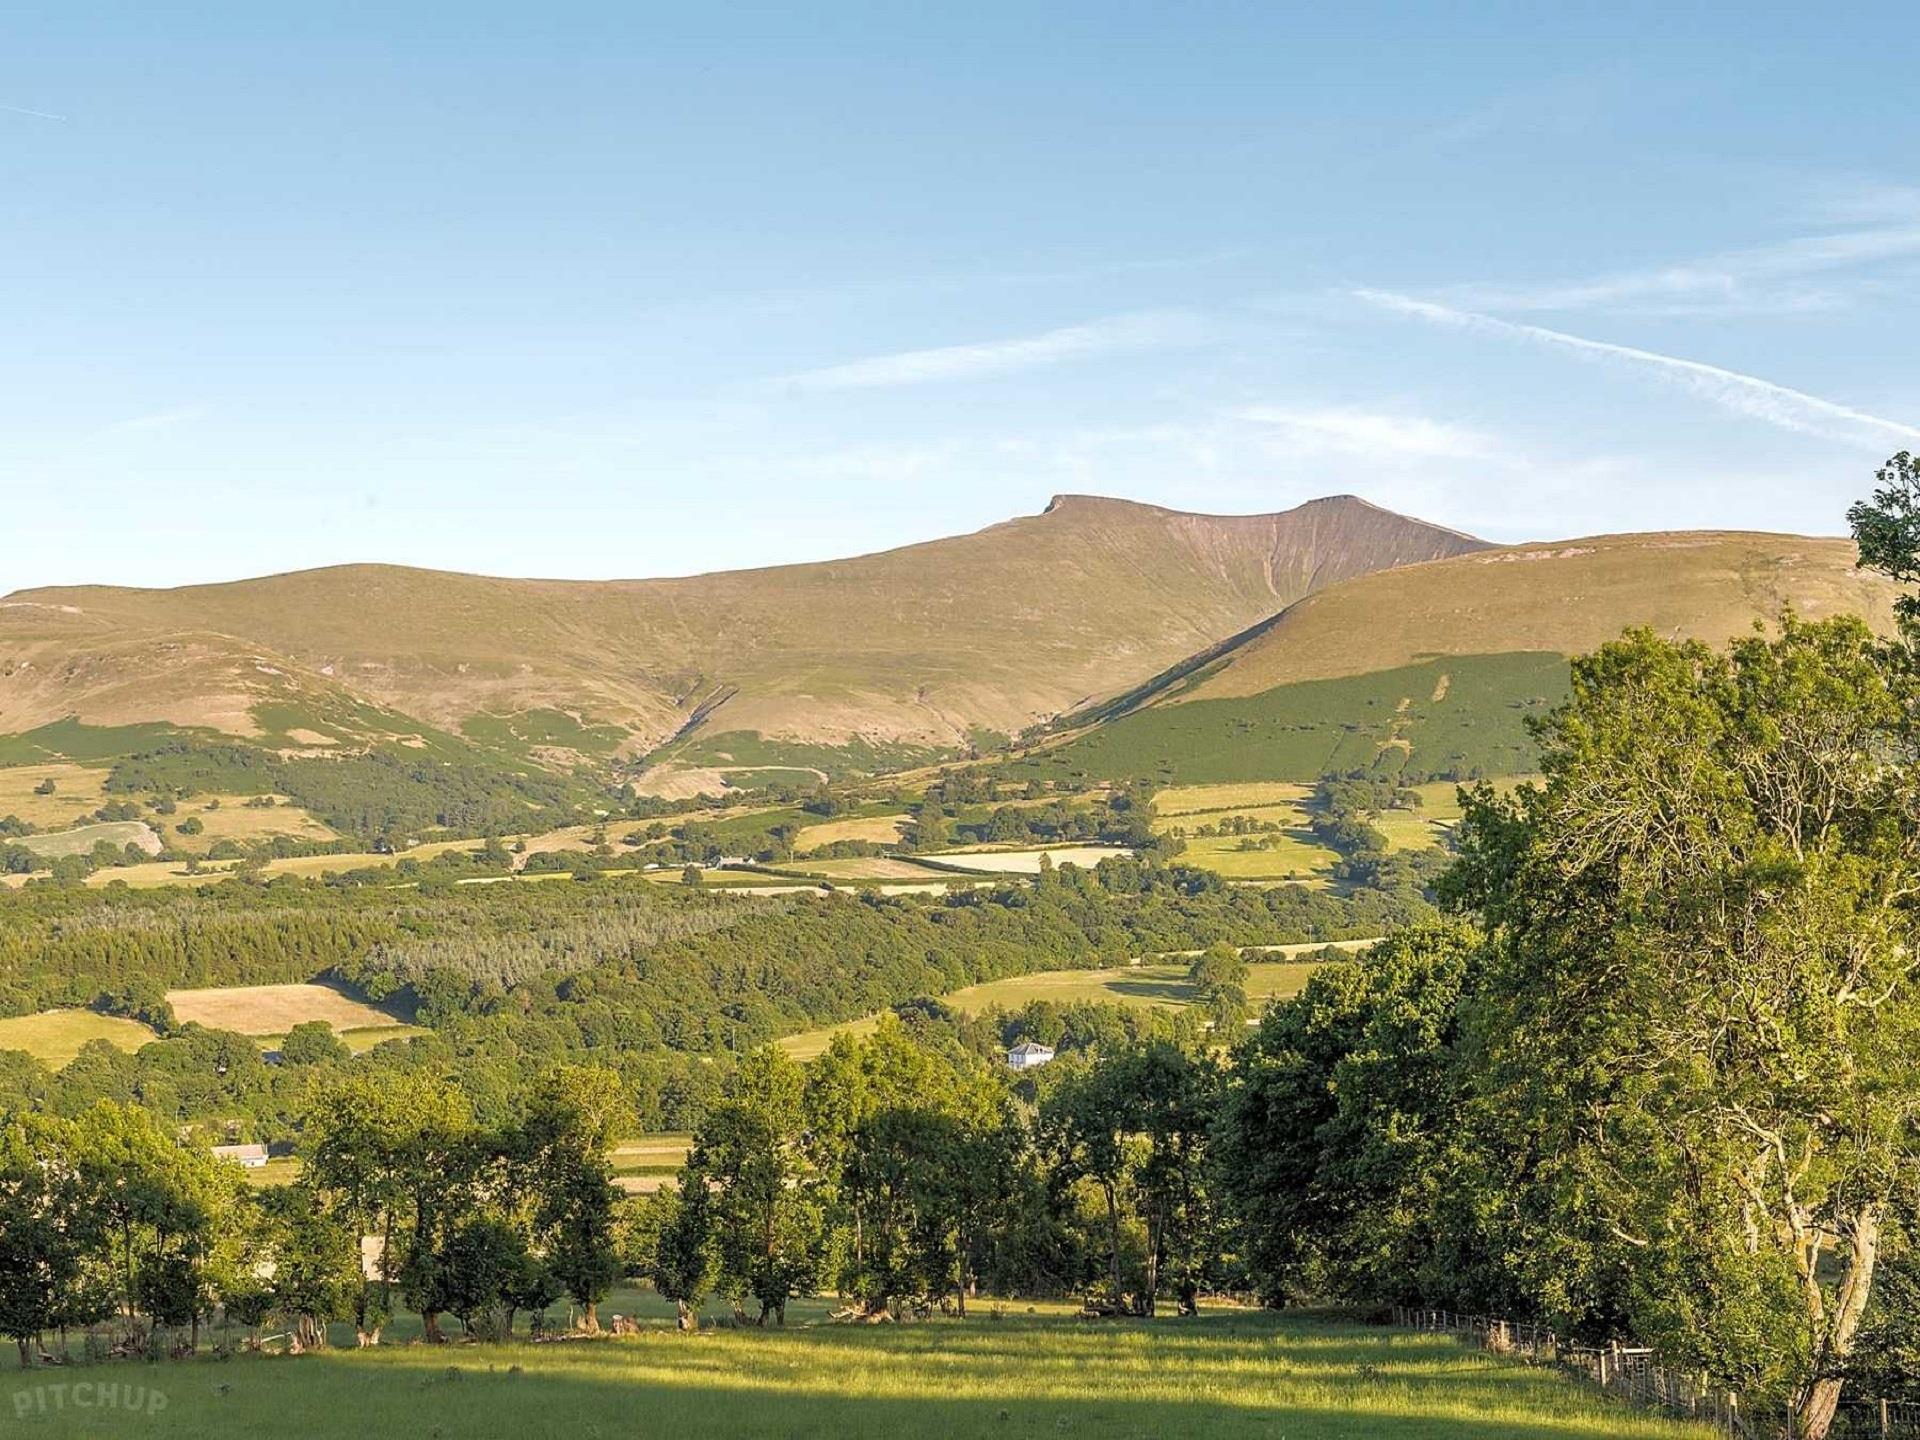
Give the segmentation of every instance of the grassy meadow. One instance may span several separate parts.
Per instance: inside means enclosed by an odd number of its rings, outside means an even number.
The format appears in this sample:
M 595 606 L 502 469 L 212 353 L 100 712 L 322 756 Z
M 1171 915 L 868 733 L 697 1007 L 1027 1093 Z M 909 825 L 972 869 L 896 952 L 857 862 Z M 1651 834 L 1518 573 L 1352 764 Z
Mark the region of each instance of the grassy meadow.
M 940 997 L 947 1005 L 964 1014 L 981 1014 L 993 1009 L 1016 1011 L 1035 999 L 1067 1004 L 1087 1002 L 1151 1008 L 1173 1008 L 1192 1003 L 1195 996 L 1186 961 L 1173 961 L 1105 969 L 1078 969 L 1042 971 L 966 987 Z M 1256 1009 L 1273 999 L 1296 995 L 1316 966 L 1312 961 L 1261 960 L 1248 966 L 1247 995 Z M 877 1028 L 878 1016 L 867 1017 L 794 1034 L 775 1042 L 793 1058 L 804 1061 L 821 1054 L 840 1032 L 862 1037 Z M 1316 945 L 1283 947 L 1295 953 L 1324 948 Z
M 827 1440 L 896 1434 L 1005 1440 L 1009 1434 L 1240 1440 L 1576 1440 L 1580 1437 L 1680 1440 L 1710 1431 L 1628 1410 L 1557 1375 L 1462 1347 L 1445 1337 L 1390 1332 L 1259 1312 L 1222 1310 L 1185 1320 L 1088 1322 L 1015 1303 L 997 1318 L 983 1300 L 972 1318 L 879 1327 L 820 1323 L 821 1302 L 793 1306 L 786 1329 L 713 1329 L 691 1337 L 673 1333 L 654 1301 L 638 1334 L 561 1344 L 429 1347 L 403 1344 L 302 1356 L 71 1369 L 15 1378 L 14 1434 L 72 1438 L 103 1433 L 97 1411 L 33 1403 L 33 1385 L 121 1382 L 166 1397 L 157 1411 L 114 1418 L 113 1430 L 208 1440 L 278 1434 L 307 1436 L 670 1435 L 682 1440 L 761 1435 Z
M 1246 782 L 1170 787 L 1155 796 L 1156 833 L 1181 832 L 1187 839 L 1179 863 L 1212 870 L 1230 880 L 1279 882 L 1290 881 L 1317 888 L 1327 885 L 1340 855 L 1314 838 L 1310 828 L 1311 786 L 1280 782 Z M 1283 829 L 1247 835 L 1200 836 L 1194 833 L 1204 827 L 1218 826 L 1237 817 L 1278 825 Z
M 38 764 L 0 765 L 0 817 L 11 815 L 44 829 L 66 828 L 86 817 L 108 800 L 103 787 L 109 772 L 106 768 L 60 762 Z M 37 794 L 39 787 L 51 780 L 55 788 L 52 794 Z
M 294 1025 L 311 1020 L 325 1020 L 345 1044 L 356 1053 L 391 1039 L 424 1033 L 396 1015 L 361 1002 L 331 987 L 315 983 L 170 990 L 167 994 L 178 1021 L 249 1036 L 268 1046 L 277 1044 Z M 26 1016 L 0 1018 L 0 1050 L 22 1049 L 56 1071 L 67 1063 L 91 1040 L 104 1039 L 124 1050 L 135 1050 L 157 1038 L 151 1028 L 132 1020 L 79 1009 L 59 1009 Z
M 828 821 L 806 828 L 796 840 L 795 849 L 801 854 L 841 841 L 865 841 L 886 846 L 898 841 L 910 817 L 902 811 L 870 816 Z
M 245 845 L 275 836 L 311 841 L 329 841 L 337 838 L 337 832 L 279 796 L 273 807 L 247 805 L 247 797 L 232 795 L 214 796 L 208 795 L 182 802 L 175 814 L 155 821 L 165 827 L 168 843 L 173 849 L 201 855 L 223 839 Z M 199 819 L 202 829 L 197 836 L 179 833 L 178 825 L 189 818 Z
M 1331 883 L 1330 873 L 1340 856 L 1299 833 L 1287 833 L 1246 837 L 1190 838 L 1178 861 L 1182 864 L 1212 871 L 1232 881 L 1293 882 L 1317 889 Z
M 926 857 L 943 866 L 986 874 L 1031 876 L 1039 874 L 1043 857 L 1056 867 L 1069 864 L 1092 870 L 1104 859 L 1129 856 L 1132 852 L 1122 847 L 1097 845 L 1067 845 L 1024 849 L 975 850 L 939 852 Z
M 88 854 L 98 842 L 105 841 L 120 850 L 131 843 L 153 854 L 161 847 L 160 839 L 146 822 L 135 820 L 98 822 L 65 830 L 16 838 L 13 842 L 42 856 L 53 858 Z
M 320 1020 L 339 1032 L 367 1029 L 389 1029 L 401 1024 L 401 1017 L 358 1000 L 331 986 L 313 983 L 249 985 L 168 990 L 167 997 L 180 1023 L 198 1023 L 210 1028 L 254 1036 L 283 1034 L 299 1023 Z
M 1156 792 L 1153 798 L 1156 815 L 1162 820 L 1190 824 L 1205 823 L 1203 819 L 1181 817 L 1210 817 L 1220 814 L 1249 813 L 1267 807 L 1301 807 L 1313 794 L 1313 786 L 1288 782 L 1249 782 L 1234 784 L 1204 784 L 1169 786 Z
M 101 1015 L 89 1010 L 63 1009 L 0 1019 L 0 1050 L 23 1050 L 55 1071 L 70 1062 L 85 1044 L 101 1038 L 128 1052 L 156 1039 L 155 1033 L 145 1025 L 123 1017 Z

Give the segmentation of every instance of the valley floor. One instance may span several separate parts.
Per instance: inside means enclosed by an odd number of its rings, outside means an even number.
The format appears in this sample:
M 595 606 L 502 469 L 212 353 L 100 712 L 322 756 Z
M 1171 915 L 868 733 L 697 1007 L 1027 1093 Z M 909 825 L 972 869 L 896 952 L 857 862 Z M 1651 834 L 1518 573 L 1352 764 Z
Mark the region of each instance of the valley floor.
M 1145 1322 L 1093 1322 L 1011 1306 L 996 1319 L 984 1301 L 973 1318 L 876 1327 L 820 1323 L 806 1305 L 787 1329 L 717 1329 L 682 1337 L 659 1319 L 635 1336 L 535 1345 L 383 1348 L 274 1359 L 63 1367 L 12 1375 L 5 1414 L 19 1435 L 78 1436 L 112 1432 L 191 1437 L 669 1435 L 685 1440 L 749 1435 L 797 1437 L 1078 1435 L 1112 1437 L 1284 1437 L 1288 1440 L 1568 1440 L 1572 1437 L 1704 1437 L 1709 1431 L 1633 1412 L 1554 1374 L 1469 1350 L 1442 1336 L 1390 1332 L 1244 1310 Z M 78 1382 L 143 1387 L 142 1413 L 135 1417 L 62 1403 Z

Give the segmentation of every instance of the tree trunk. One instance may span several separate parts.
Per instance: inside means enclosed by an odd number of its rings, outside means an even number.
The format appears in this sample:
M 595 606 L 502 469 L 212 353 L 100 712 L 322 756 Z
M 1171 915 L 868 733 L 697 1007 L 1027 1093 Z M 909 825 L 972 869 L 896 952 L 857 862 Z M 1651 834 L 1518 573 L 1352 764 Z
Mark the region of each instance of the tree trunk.
M 1120 1246 L 1120 1222 L 1114 1185 L 1110 1182 L 1103 1182 L 1103 1189 L 1108 1213 L 1110 1237 L 1110 1276 L 1113 1292 L 1113 1302 L 1118 1305 L 1121 1293 Z
M 1156 1313 L 1156 1307 L 1163 1225 L 1160 1213 L 1157 1207 L 1149 1211 L 1144 1292 L 1138 1308 L 1142 1316 L 1151 1317 Z
M 1878 1209 L 1870 1204 L 1856 1214 L 1851 1229 L 1851 1255 L 1845 1277 L 1838 1290 L 1835 1308 L 1819 1352 L 1815 1356 L 1818 1378 L 1808 1388 L 1794 1415 L 1794 1433 L 1798 1440 L 1825 1440 L 1832 1426 L 1845 1382 L 1835 1375 L 1852 1355 L 1855 1337 L 1868 1302 L 1880 1238 Z
M 383 1210 L 384 1218 L 381 1249 L 378 1262 L 381 1285 L 381 1310 L 383 1315 L 392 1316 L 391 1263 L 394 1217 L 390 1205 Z
M 956 1276 L 957 1280 L 956 1297 L 956 1309 L 960 1318 L 966 1318 L 968 1292 L 971 1287 L 969 1261 L 971 1250 L 971 1238 L 964 1224 L 958 1231 Z
M 677 1324 L 678 1331 L 690 1333 L 696 1330 L 698 1321 L 697 1314 L 686 1300 L 676 1300 Z
M 445 1338 L 440 1327 L 438 1311 L 422 1311 L 423 1334 L 425 1339 L 428 1343 L 437 1344 L 444 1343 Z
M 17 1337 L 20 1367 L 24 1369 L 31 1369 L 33 1364 L 29 1337 Z
M 598 1334 L 600 1329 L 597 1312 L 597 1301 L 589 1299 L 584 1305 L 584 1330 L 590 1334 Z

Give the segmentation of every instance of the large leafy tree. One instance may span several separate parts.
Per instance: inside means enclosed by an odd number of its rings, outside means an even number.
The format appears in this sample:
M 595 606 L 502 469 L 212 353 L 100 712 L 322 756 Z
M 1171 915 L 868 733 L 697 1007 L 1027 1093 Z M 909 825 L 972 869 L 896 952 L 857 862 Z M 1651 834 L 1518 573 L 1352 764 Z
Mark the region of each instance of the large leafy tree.
M 598 1306 L 619 1276 L 619 1258 L 613 1226 L 618 1196 L 608 1151 L 621 1124 L 630 1123 L 631 1109 L 617 1074 L 601 1067 L 561 1066 L 543 1076 L 512 1139 L 518 1164 L 516 1188 L 527 1194 L 528 1223 L 553 1276 L 581 1309 L 585 1329 L 598 1331 Z
M 675 1302 L 678 1328 L 685 1333 L 698 1329 L 699 1310 L 714 1281 L 714 1266 L 710 1219 L 710 1194 L 705 1175 L 691 1164 L 683 1169 L 678 1188 L 667 1188 L 635 1201 L 627 1216 L 625 1249 L 630 1267 L 650 1281 L 662 1297 Z
M 1043 1099 L 1040 1116 L 1043 1151 L 1052 1165 L 1056 1187 L 1091 1186 L 1105 1216 L 1107 1287 L 1116 1306 L 1130 1296 L 1133 1310 L 1144 1315 L 1154 1314 L 1164 1271 L 1171 1264 L 1183 1313 L 1194 1309 L 1200 1283 L 1212 1266 L 1211 1138 L 1219 1077 L 1214 1063 L 1162 1040 L 1118 1049 L 1062 1074 Z M 1135 1225 L 1140 1233 L 1139 1274 L 1129 1277 L 1127 1233 Z
M 259 1283 L 239 1292 L 241 1316 L 257 1323 L 270 1308 L 285 1317 L 296 1350 L 324 1348 L 329 1322 L 352 1317 L 365 1292 L 358 1235 L 305 1180 L 287 1187 L 264 1189 L 252 1232 Z
M 737 1304 L 748 1295 L 758 1301 L 760 1324 L 771 1316 L 783 1324 L 789 1297 L 812 1286 L 821 1264 L 823 1220 L 812 1163 L 804 1147 L 803 1071 L 778 1048 L 767 1046 L 746 1056 L 696 1133 L 689 1161 L 694 1170 L 708 1177 L 712 1192 L 710 1213 L 721 1285 Z
M 141 1339 L 140 1315 L 167 1324 L 195 1324 L 211 1295 L 216 1252 L 236 1199 L 237 1167 L 219 1167 L 209 1152 L 183 1144 L 144 1110 L 103 1101 L 83 1113 L 65 1132 L 80 1202 L 96 1241 L 94 1249 L 111 1284 L 130 1339 Z
M 1514 1248 L 1532 1258 L 1534 1291 L 1563 1311 L 1617 1304 L 1641 1333 L 1732 1383 L 1777 1384 L 1797 1411 L 1797 1434 L 1816 1440 L 1829 1429 L 1884 1245 L 1903 1221 L 1916 1176 L 1915 1120 L 1920 1111 L 1920 909 L 1920 698 L 1911 674 L 1855 619 L 1808 624 L 1787 616 L 1777 637 L 1752 636 L 1721 652 L 1637 631 L 1574 665 L 1572 698 L 1541 730 L 1545 782 L 1502 799 L 1483 789 L 1469 803 L 1454 887 L 1487 925 L 1491 965 L 1481 1026 L 1493 1060 L 1485 1087 L 1546 1166 L 1514 1175 L 1548 1198 Z
M 65 1122 L 30 1114 L 8 1121 L 0 1131 L 0 1331 L 16 1341 L 22 1368 L 32 1365 L 35 1336 L 61 1323 L 80 1278 L 91 1231 L 79 1180 L 69 1159 Z
M 393 1286 L 401 1273 L 403 1248 L 409 1261 L 427 1254 L 435 1240 L 434 1218 L 447 1210 L 458 1189 L 453 1183 L 472 1123 L 462 1094 L 429 1076 L 394 1070 L 346 1075 L 321 1087 L 308 1107 L 304 1139 L 306 1174 L 314 1192 L 355 1235 L 375 1237 L 376 1262 L 363 1278 L 353 1307 L 356 1331 L 361 1344 L 376 1343 L 381 1326 L 393 1312 Z M 433 1311 L 422 1310 L 430 1338 L 438 1338 Z
M 1483 1307 L 1508 1299 L 1487 1278 L 1489 1266 L 1478 1250 L 1473 1200 L 1483 1192 L 1462 1142 L 1473 1069 L 1462 1038 L 1478 975 L 1477 935 L 1462 924 L 1437 922 L 1396 933 L 1368 952 L 1322 966 L 1295 999 L 1271 1009 L 1240 1052 L 1220 1112 L 1217 1138 L 1220 1181 L 1244 1240 L 1247 1263 L 1259 1288 L 1272 1301 L 1312 1296 L 1378 1305 L 1423 1301 Z

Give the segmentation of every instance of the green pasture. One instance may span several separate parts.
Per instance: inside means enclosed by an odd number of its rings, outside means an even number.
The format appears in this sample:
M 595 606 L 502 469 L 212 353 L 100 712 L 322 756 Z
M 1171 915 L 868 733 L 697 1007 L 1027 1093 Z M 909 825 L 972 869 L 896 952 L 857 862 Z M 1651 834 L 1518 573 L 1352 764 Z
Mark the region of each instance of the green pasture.
M 795 1304 L 785 1328 L 726 1328 L 679 1335 L 654 1298 L 618 1294 L 601 1311 L 640 1314 L 639 1333 L 557 1344 L 410 1346 L 396 1322 L 387 1336 L 402 1343 L 281 1358 L 68 1367 L 15 1378 L 10 1433 L 59 1438 L 125 1433 L 199 1440 L 348 1436 L 670 1435 L 683 1440 L 762 1435 L 798 1440 L 907 1435 L 1004 1440 L 1013 1435 L 1205 1440 L 1580 1440 L 1706 1437 L 1708 1430 L 1632 1411 L 1555 1373 L 1466 1348 L 1442 1336 L 1393 1332 L 1254 1311 L 1216 1310 L 1196 1318 L 1087 1322 L 1048 1308 L 978 1301 L 972 1317 L 880 1326 L 825 1323 L 826 1301 Z M 70 1403 L 77 1382 L 141 1387 L 141 1413 L 112 1415 Z M 63 1386 L 59 1402 L 35 1403 L 34 1386 Z

